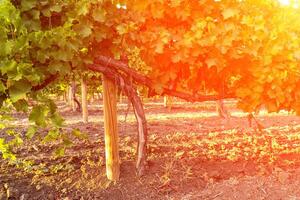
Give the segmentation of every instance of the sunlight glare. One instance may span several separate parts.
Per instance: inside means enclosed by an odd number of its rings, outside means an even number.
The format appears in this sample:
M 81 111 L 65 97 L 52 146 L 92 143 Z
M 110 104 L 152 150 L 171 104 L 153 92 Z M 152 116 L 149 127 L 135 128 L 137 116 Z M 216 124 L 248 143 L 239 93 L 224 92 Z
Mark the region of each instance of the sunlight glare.
M 299 0 L 278 0 L 279 4 L 283 6 L 290 6 L 295 9 L 298 9 L 299 7 L 299 2 L 300 4 Z
M 291 3 L 291 1 L 289 0 L 278 0 L 281 5 L 286 6 L 290 5 Z

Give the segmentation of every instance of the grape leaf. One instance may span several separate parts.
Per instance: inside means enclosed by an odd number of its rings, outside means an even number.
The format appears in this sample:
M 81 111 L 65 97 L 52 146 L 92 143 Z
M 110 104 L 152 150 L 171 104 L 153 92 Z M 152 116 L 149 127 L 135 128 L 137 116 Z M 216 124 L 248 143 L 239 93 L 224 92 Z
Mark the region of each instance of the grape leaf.
M 107 14 L 105 10 L 100 7 L 98 9 L 94 9 L 93 12 L 93 17 L 95 20 L 95 21 L 103 23 L 104 21 L 105 23 L 106 18 L 106 14 Z
M 238 10 L 237 10 L 233 8 L 229 8 L 231 7 L 224 9 L 222 13 L 223 17 L 225 20 L 230 18 L 233 17 L 238 14 Z
M 29 116 L 29 120 L 32 122 L 33 122 L 38 126 L 45 126 L 46 124 L 46 117 L 49 111 L 46 107 L 47 106 L 37 105 L 35 106 L 34 106 Z
M 26 133 L 26 137 L 30 139 L 34 136 L 37 130 L 38 129 L 34 126 L 29 126 L 29 128 L 28 128 Z
M 29 82 L 26 80 L 19 80 L 21 81 L 14 82 L 14 84 L 10 87 L 8 88 L 9 92 L 10 98 L 11 99 L 13 103 L 19 101 L 17 100 L 23 99 L 25 98 L 27 93 L 30 92 L 31 86 L 30 82 Z
M 21 9 L 22 11 L 26 11 L 30 10 L 36 6 L 37 0 L 21 0 Z

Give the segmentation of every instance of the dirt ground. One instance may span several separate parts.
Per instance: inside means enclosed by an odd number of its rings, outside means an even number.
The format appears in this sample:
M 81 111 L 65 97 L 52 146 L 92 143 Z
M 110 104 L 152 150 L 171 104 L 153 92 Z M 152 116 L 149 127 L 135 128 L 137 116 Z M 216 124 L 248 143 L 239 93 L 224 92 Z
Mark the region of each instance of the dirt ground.
M 43 144 L 37 141 L 45 134 L 45 130 L 39 131 L 33 140 L 27 141 L 20 147 L 13 150 L 21 160 L 32 161 L 31 169 L 19 168 L 2 159 L 0 161 L 0 199 L 7 199 L 7 195 L 12 199 L 62 199 L 67 200 L 74 199 L 107 199 L 126 200 L 137 199 L 212 200 L 244 200 L 248 199 L 285 200 L 300 200 L 300 118 L 286 112 L 275 114 L 268 114 L 262 111 L 255 119 L 264 127 L 260 131 L 255 123 L 250 127 L 247 115 L 236 109 L 235 101 L 228 101 L 224 104 L 230 110 L 231 116 L 229 121 L 218 117 L 214 102 L 200 103 L 193 104 L 181 102 L 176 102 L 171 110 L 163 107 L 162 101 L 145 102 L 146 116 L 148 121 L 149 137 L 148 145 L 149 155 L 149 167 L 146 175 L 138 179 L 135 174 L 136 126 L 134 116 L 131 108 L 125 122 L 127 104 L 118 105 L 119 119 L 121 170 L 120 182 L 115 183 L 107 180 L 105 174 L 105 161 L 103 131 L 103 113 L 102 106 L 94 104 L 89 107 L 90 122 L 86 124 L 82 123 L 80 113 L 70 111 L 68 107 L 60 102 L 58 106 L 62 114 L 66 119 L 66 133 L 73 128 L 77 128 L 89 136 L 88 140 L 75 140 L 62 157 L 56 157 L 53 153 L 58 146 L 58 142 Z M 19 132 L 26 131 L 27 121 L 25 114 L 16 114 L 17 119 L 14 124 Z M 4 136 L 3 130 L 0 135 Z

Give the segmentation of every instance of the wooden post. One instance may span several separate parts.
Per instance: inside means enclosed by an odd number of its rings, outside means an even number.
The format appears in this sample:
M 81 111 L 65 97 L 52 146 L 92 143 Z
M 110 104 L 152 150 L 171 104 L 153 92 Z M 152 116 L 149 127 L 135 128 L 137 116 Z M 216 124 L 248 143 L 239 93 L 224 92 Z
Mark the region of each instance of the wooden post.
M 115 83 L 110 80 L 104 76 L 103 83 L 103 94 L 104 114 L 104 118 L 105 140 L 105 144 L 106 166 L 106 173 L 109 180 L 115 181 L 119 180 L 120 169 L 119 152 L 118 140 L 119 140 L 118 136 L 117 123 L 117 92 L 116 94 L 117 89 Z
M 219 117 L 220 117 L 226 120 L 227 125 L 229 125 L 230 121 L 230 114 L 226 107 L 225 108 L 224 103 L 222 99 L 216 101 L 217 105 L 216 108 L 217 106 L 217 110 Z
M 81 82 L 81 93 L 82 97 L 81 95 L 82 101 L 82 112 L 83 122 L 86 123 L 88 122 L 88 112 L 87 97 L 87 90 L 86 81 L 84 77 L 82 77 Z
M 91 103 L 94 103 L 95 101 L 95 92 L 92 92 L 91 99 Z
M 97 99 L 100 100 L 102 99 L 101 94 L 100 92 L 97 92 Z
M 67 100 L 67 91 L 64 91 L 63 96 L 63 102 L 66 102 Z
M 71 103 L 72 107 L 72 109 L 75 113 L 76 109 L 75 97 L 76 95 L 76 84 L 74 80 L 73 80 L 71 84 L 71 88 L 72 98 L 72 105 Z
M 120 91 L 119 98 L 119 103 L 122 104 L 123 102 L 123 96 L 122 91 Z
M 164 106 L 166 109 L 167 107 L 170 112 L 172 108 L 172 97 L 168 96 L 164 96 Z
M 164 96 L 164 108 L 167 108 L 168 104 L 167 103 L 168 98 L 167 100 L 167 96 Z
M 72 107 L 72 101 L 73 97 L 71 96 L 73 96 L 72 93 L 72 88 L 70 85 L 68 88 L 68 105 Z

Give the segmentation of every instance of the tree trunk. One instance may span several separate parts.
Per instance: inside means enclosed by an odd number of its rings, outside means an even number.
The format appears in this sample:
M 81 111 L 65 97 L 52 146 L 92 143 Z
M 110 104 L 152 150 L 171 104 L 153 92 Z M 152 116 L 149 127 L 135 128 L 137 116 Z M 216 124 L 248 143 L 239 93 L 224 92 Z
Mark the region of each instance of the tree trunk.
M 117 108 L 116 89 L 116 85 L 110 80 L 104 76 L 103 85 L 103 91 L 104 117 L 105 139 L 106 166 L 106 173 L 109 180 L 115 181 L 119 180 L 120 168 L 118 139 L 117 120 Z
M 81 86 L 82 102 L 82 112 L 83 122 L 86 123 L 88 122 L 88 112 L 87 97 L 87 87 L 85 78 L 82 78 L 81 81 Z

